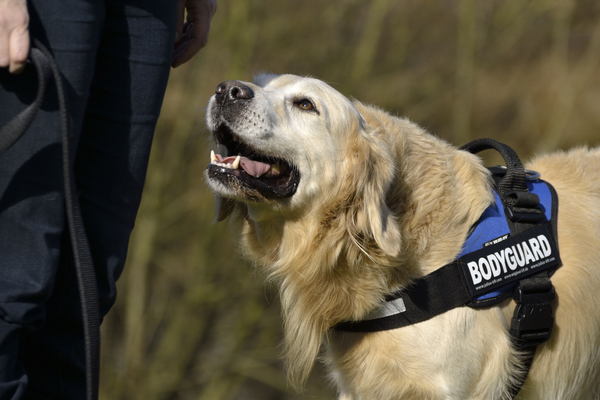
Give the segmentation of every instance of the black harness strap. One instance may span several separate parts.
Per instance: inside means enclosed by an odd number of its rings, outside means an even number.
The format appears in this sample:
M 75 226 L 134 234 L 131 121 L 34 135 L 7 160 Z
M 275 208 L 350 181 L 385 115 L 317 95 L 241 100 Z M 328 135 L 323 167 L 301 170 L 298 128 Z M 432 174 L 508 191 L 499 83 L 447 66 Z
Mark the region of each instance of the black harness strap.
M 385 298 L 387 303 L 394 302 L 400 305 L 401 310 L 387 315 L 359 321 L 349 321 L 338 324 L 334 327 L 342 331 L 365 332 L 372 332 L 399 328 L 427 320 L 457 307 L 466 306 L 481 308 L 496 305 L 505 298 L 496 296 L 491 302 L 482 301 L 472 301 L 479 296 L 512 283 L 524 282 L 524 276 L 531 276 L 536 277 L 540 274 L 531 271 L 503 279 L 499 279 L 493 284 L 478 289 L 470 280 L 467 265 L 469 261 L 476 260 L 485 255 L 490 254 L 538 235 L 544 235 L 549 238 L 549 245 L 553 256 L 558 254 L 558 248 L 551 235 L 552 225 L 546 222 L 535 226 L 525 232 L 518 233 L 500 242 L 463 256 L 423 277 L 413 280 L 409 286 Z M 547 270 L 556 267 L 559 261 L 556 259 L 538 268 Z
M 97 286 L 94 268 L 87 238 L 82 220 L 74 177 L 73 170 L 75 151 L 71 146 L 74 141 L 69 129 L 69 118 L 67 110 L 67 102 L 64 91 L 61 74 L 50 52 L 38 41 L 34 40 L 30 55 L 30 60 L 37 70 L 38 82 L 38 91 L 33 103 L 10 121 L 0 131 L 0 151 L 7 149 L 17 141 L 30 125 L 41 105 L 46 91 L 48 77 L 53 76 L 58 98 L 62 145 L 62 162 L 65 205 L 69 233 L 77 277 L 81 305 L 84 334 L 86 369 L 86 400 L 94 400 L 98 399 L 100 337 Z
M 444 266 L 424 277 L 413 281 L 410 286 L 385 298 L 386 302 L 399 301 L 405 311 L 387 316 L 360 321 L 349 321 L 338 324 L 334 327 L 341 331 L 364 332 L 371 332 L 394 329 L 424 321 L 457 307 L 466 305 L 472 297 L 472 293 L 469 289 L 458 265 L 460 261 L 456 261 Z
M 517 376 L 509 389 L 512 398 L 516 397 L 527 378 L 538 345 L 542 344 L 550 337 L 554 321 L 552 305 L 555 299 L 555 293 L 554 288 L 547 274 L 540 274 L 533 277 L 520 281 L 514 292 L 513 297 L 517 304 L 511 322 L 510 332 L 513 346 L 521 353 L 521 360 L 523 367 L 521 375 Z

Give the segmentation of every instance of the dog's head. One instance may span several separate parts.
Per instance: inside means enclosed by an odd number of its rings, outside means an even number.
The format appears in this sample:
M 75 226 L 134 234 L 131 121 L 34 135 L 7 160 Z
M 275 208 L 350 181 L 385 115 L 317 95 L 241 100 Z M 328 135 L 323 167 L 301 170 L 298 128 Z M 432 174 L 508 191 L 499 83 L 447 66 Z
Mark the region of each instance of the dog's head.
M 355 185 L 348 190 L 370 190 L 369 203 L 361 203 L 365 221 L 372 229 L 371 235 L 382 249 L 389 253 L 398 251 L 398 243 L 389 239 L 390 232 L 398 237 L 398 230 L 384 201 L 385 194 L 394 172 L 390 152 L 383 148 L 376 149 L 368 143 L 371 139 L 365 121 L 354 102 L 320 80 L 292 75 L 262 77 L 255 82 L 227 81 L 219 84 L 209 103 L 207 113 L 207 125 L 214 135 L 217 145 L 206 172 L 207 179 L 212 189 L 227 202 L 242 202 L 252 207 L 256 206 L 289 209 L 308 207 L 336 196 L 344 182 Z M 226 217 L 231 206 L 221 211 L 220 219 Z M 345 197 L 356 197 L 351 193 L 344 193 Z M 387 166 L 381 169 L 381 164 L 387 161 Z M 356 178 L 359 173 L 365 176 L 361 179 Z
M 294 205 L 304 202 L 317 188 L 314 182 L 319 181 L 321 186 L 331 173 L 330 169 L 340 158 L 340 136 L 348 131 L 348 124 L 360 124 L 360 116 L 349 100 L 320 80 L 284 75 L 268 80 L 264 87 L 254 83 L 235 81 L 227 81 L 220 84 L 210 100 L 207 115 L 208 126 L 214 133 L 219 149 L 212 158 L 207 173 L 210 185 L 220 195 L 238 200 L 254 202 L 270 202 L 277 201 Z

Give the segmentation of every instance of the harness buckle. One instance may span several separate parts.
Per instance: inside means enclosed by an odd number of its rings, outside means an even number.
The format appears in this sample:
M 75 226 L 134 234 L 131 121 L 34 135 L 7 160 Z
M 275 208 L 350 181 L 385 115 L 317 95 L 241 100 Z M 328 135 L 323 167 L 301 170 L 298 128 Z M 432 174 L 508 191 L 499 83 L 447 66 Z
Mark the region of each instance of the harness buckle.
M 507 215 L 513 223 L 514 222 L 535 223 L 540 221 L 546 217 L 540 204 L 539 197 L 533 193 L 521 191 L 512 191 L 505 194 L 503 199 L 506 207 Z
M 534 347 L 544 342 L 550 337 L 554 323 L 553 311 L 552 306 L 556 296 L 553 285 L 548 277 L 532 277 L 519 282 L 515 289 L 513 296 L 517 303 L 511 323 L 510 333 L 518 346 L 522 348 Z

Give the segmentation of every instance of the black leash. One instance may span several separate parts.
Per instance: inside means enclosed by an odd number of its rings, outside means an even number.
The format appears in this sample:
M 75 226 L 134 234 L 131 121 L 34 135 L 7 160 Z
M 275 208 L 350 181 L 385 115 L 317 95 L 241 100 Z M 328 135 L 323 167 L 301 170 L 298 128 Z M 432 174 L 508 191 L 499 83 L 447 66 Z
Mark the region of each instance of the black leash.
M 35 39 L 30 54 L 30 61 L 36 68 L 38 80 L 38 90 L 34 101 L 15 117 L 0 129 L 0 151 L 4 151 L 15 143 L 27 129 L 33 121 L 41 105 L 46 92 L 48 80 L 51 76 L 54 80 L 58 98 L 62 145 L 62 163 L 65 206 L 68 227 L 77 277 L 81 305 L 84 334 L 86 377 L 86 400 L 98 400 L 100 335 L 99 326 L 99 312 L 96 277 L 89 246 L 82 219 L 74 177 L 75 148 L 71 144 L 75 142 L 70 130 L 69 119 L 62 77 L 52 55 L 45 46 Z

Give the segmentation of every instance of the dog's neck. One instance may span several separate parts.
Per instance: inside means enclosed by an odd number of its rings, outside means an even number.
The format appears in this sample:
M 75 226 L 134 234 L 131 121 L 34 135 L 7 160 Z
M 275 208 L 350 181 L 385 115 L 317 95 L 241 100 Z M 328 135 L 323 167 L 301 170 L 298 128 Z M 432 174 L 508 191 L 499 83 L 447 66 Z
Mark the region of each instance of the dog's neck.
M 352 215 L 343 215 L 343 210 L 351 209 L 354 205 L 344 203 L 365 201 L 358 196 L 340 196 L 341 200 L 320 204 L 309 210 L 300 218 L 287 219 L 273 218 L 273 214 L 248 215 L 243 231 L 245 247 L 253 259 L 264 265 L 279 284 L 285 321 L 285 337 L 290 378 L 294 382 L 301 382 L 307 375 L 318 353 L 321 343 L 329 328 L 343 320 L 360 319 L 381 302 L 385 295 L 404 286 L 413 278 L 424 275 L 452 260 L 459 251 L 470 227 L 492 201 L 488 174 L 478 158 L 452 147 L 445 142 L 426 133 L 406 120 L 394 119 L 395 127 L 380 130 L 395 132 L 394 136 L 376 137 L 376 141 L 385 141 L 384 146 L 393 152 L 395 174 L 387 195 L 387 202 L 399 226 L 400 251 L 395 255 L 386 254 L 362 231 L 352 231 L 348 227 L 349 219 L 353 219 L 352 224 L 358 224 L 362 217 L 359 212 Z M 359 183 L 350 180 L 347 187 L 338 190 L 356 190 Z M 358 159 L 364 165 L 383 161 L 374 159 Z
M 425 275 L 449 262 L 459 253 L 470 228 L 493 201 L 490 175 L 479 158 L 469 153 L 461 151 L 426 133 L 407 135 L 408 146 L 403 161 L 403 177 L 406 187 L 411 188 L 407 200 L 407 208 L 402 218 L 403 252 L 410 255 L 412 261 L 417 263 L 419 276 Z

